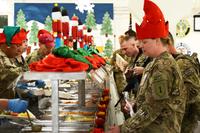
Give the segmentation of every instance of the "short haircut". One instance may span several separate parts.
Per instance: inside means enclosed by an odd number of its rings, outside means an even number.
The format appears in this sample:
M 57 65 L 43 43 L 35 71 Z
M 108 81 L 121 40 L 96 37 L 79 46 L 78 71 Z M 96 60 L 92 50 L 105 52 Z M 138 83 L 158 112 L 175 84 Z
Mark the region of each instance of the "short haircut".
M 136 39 L 135 38 L 137 37 L 133 36 L 125 35 L 124 40 L 127 41 L 131 39 L 132 38 Z
M 169 31 L 169 35 L 168 36 L 170 40 L 172 45 L 174 45 L 174 40 L 173 36 Z
M 136 32 L 131 29 L 130 29 L 124 33 L 125 35 L 130 36 L 136 37 Z
M 125 40 L 125 35 L 120 35 L 119 38 L 119 43 L 122 44 Z

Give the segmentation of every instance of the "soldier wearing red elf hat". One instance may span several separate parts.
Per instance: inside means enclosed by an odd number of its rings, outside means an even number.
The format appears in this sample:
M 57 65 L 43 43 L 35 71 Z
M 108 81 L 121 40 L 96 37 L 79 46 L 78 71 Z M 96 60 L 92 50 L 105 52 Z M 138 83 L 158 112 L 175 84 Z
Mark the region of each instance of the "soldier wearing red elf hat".
M 51 52 L 55 45 L 54 40 L 54 38 L 52 34 L 47 31 L 43 29 L 39 31 L 38 34 L 39 45 L 39 49 L 36 50 L 32 53 L 26 57 L 26 60 L 29 65 L 30 63 L 38 61 L 42 59 Z
M 24 49 L 23 44 L 24 46 L 27 40 L 27 32 L 23 29 L 18 28 L 20 27 L 8 26 L 3 28 L 3 33 L 0 33 L 0 97 L 3 98 L 14 98 L 15 95 L 15 91 L 13 89 L 13 84 L 15 80 L 23 71 L 24 70 L 20 67 L 16 66 L 15 62 L 12 59 L 22 55 Z
M 168 35 L 168 23 L 166 23 L 163 15 L 161 11 L 158 6 L 149 0 L 144 0 L 144 6 L 145 16 L 143 17 L 143 21 L 140 26 L 136 24 L 136 29 L 137 37 L 141 42 L 141 46 L 145 55 L 154 58 L 152 62 L 148 64 L 143 73 L 142 79 L 140 83 L 140 87 L 137 94 L 136 100 L 133 105 L 137 107 L 136 112 L 132 114 L 132 117 L 126 120 L 123 125 L 119 126 L 115 126 L 111 128 L 111 133 L 161 133 L 179 133 L 181 129 L 181 124 L 183 117 L 185 108 L 186 94 L 185 88 L 183 86 L 182 77 L 179 69 L 176 62 L 173 58 L 167 51 L 167 46 L 163 43 Z

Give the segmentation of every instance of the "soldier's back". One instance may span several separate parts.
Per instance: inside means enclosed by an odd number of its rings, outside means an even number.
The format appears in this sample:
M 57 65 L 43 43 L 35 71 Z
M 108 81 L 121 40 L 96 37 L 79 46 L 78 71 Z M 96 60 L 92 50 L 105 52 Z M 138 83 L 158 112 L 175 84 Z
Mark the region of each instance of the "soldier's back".
M 181 133 L 193 133 L 195 129 L 198 125 L 198 121 L 200 117 L 200 85 L 199 68 L 198 64 L 199 65 L 192 56 L 180 54 L 173 55 L 177 62 L 177 63 L 179 66 L 180 67 L 183 78 L 184 84 L 186 88 L 187 92 L 187 101 L 185 114 L 183 119 Z

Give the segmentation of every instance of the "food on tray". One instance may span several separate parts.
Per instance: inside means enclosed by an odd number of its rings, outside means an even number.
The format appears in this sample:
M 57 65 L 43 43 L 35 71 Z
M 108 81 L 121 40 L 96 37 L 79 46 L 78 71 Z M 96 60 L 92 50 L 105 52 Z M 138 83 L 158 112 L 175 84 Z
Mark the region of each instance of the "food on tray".
M 105 119 L 105 117 L 106 113 L 102 111 L 100 111 L 96 113 L 96 115 L 98 118 L 102 118 Z
M 103 97 L 104 101 L 109 101 L 110 97 L 109 96 L 105 96 Z
M 19 113 L 17 116 L 19 117 L 28 118 L 28 114 L 25 112 L 23 113 Z M 35 116 L 29 111 L 28 111 L 30 118 L 35 118 Z
M 110 101 L 103 98 L 100 99 L 100 104 L 104 104 L 108 105 L 109 102 Z
M 99 96 L 99 94 L 95 93 L 91 94 L 92 96 L 93 97 L 98 98 Z
M 98 104 L 98 110 L 100 111 L 104 111 L 105 113 L 107 106 L 104 104 Z
M 60 91 L 59 92 L 59 98 L 70 99 L 72 98 L 72 95 L 66 92 Z M 44 95 L 47 96 L 51 96 L 51 90 L 49 90 L 45 89 L 44 91 Z
M 76 112 L 63 112 L 63 115 L 79 115 L 90 116 L 95 114 L 95 112 L 88 112 L 80 111 L 78 112 L 74 111 Z
M 0 116 L 7 117 L 11 117 L 24 118 L 28 118 L 27 113 L 26 112 L 22 113 L 17 113 L 9 111 L 0 110 Z M 28 110 L 30 117 L 30 118 L 35 119 L 36 117 L 29 111 Z
M 98 100 L 98 98 L 92 97 L 91 101 L 92 99 L 92 103 L 96 104 Z
M 73 115 L 69 115 L 65 117 L 65 121 L 68 122 L 93 122 L 94 120 L 94 116 L 79 116 Z
M 10 112 L 10 115 L 13 116 L 18 116 L 19 114 L 14 112 Z M 20 116 L 19 115 L 19 117 L 20 117 Z

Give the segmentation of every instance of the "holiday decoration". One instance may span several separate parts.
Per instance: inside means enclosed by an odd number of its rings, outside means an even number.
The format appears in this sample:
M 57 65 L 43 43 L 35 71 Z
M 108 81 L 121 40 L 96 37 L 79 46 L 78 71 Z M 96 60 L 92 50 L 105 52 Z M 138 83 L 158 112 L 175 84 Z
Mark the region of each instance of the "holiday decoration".
M 54 4 L 54 6 L 52 10 L 52 15 L 51 13 L 52 17 L 52 22 L 53 20 L 52 25 L 53 33 L 54 37 L 58 37 L 61 38 L 62 26 L 61 19 L 62 17 L 60 7 L 59 8 L 58 4 Z
M 190 26 L 189 21 L 185 19 L 182 19 L 177 23 L 176 28 L 176 36 L 179 37 L 185 37 L 187 34 L 188 36 L 188 34 L 190 30 Z
M 109 58 L 112 54 L 112 41 L 109 39 L 108 39 L 105 45 L 104 52 L 105 56 Z
M 50 32 L 52 32 L 52 20 L 50 16 L 47 16 L 45 21 L 45 25 L 44 29 Z
M 78 31 L 78 20 L 79 18 L 74 14 L 71 19 L 72 24 L 71 31 L 72 29 L 71 33 L 72 31 L 72 36 L 74 43 L 77 39 Z
M 58 4 L 54 4 L 54 6 L 52 10 L 52 15 L 51 13 L 52 17 L 52 22 L 53 20 L 52 25 L 53 35 L 55 38 L 55 42 L 56 46 L 55 47 L 57 48 L 61 46 L 62 44 L 62 32 L 61 34 L 62 30 L 62 24 L 61 20 L 62 22 L 62 17 L 60 7 L 59 8 Z
M 19 26 L 19 27 L 24 29 L 27 30 L 28 28 L 26 20 L 25 15 L 21 9 L 20 9 L 17 14 L 17 18 L 16 25 Z
M 103 21 L 101 29 L 101 34 L 106 36 L 107 38 L 108 35 L 112 35 L 113 33 L 112 32 L 112 28 L 111 19 L 108 12 L 107 12 L 104 14 Z
M 84 11 L 93 11 L 93 9 L 95 5 L 90 2 L 90 0 L 75 0 L 76 9 L 80 11 L 82 13 L 84 13 Z
M 83 36 L 84 46 L 88 46 L 88 42 L 87 29 L 85 25 L 83 27 Z
M 63 35 L 64 43 L 66 46 L 68 44 L 69 34 L 69 18 L 67 10 L 64 8 L 62 8 L 62 31 Z
M 29 44 L 34 44 L 35 46 L 38 42 L 38 38 L 37 36 L 38 34 L 39 28 L 36 21 L 33 21 L 31 28 L 29 39 Z
M 36 62 L 33 63 L 29 65 L 30 70 L 33 71 L 40 71 L 53 72 L 57 72 L 61 71 L 66 72 L 70 72 L 85 71 L 89 68 L 88 64 L 81 62 L 75 60 L 71 58 L 63 58 L 57 57 L 52 54 L 49 54 L 47 57 L 40 61 Z
M 88 40 L 87 38 L 88 44 L 90 47 L 93 43 L 93 36 L 91 32 L 92 32 L 92 29 L 88 28 L 87 32 L 87 36 Z
M 83 25 L 80 19 L 77 21 L 79 22 L 78 29 L 78 41 L 81 49 L 82 48 L 84 47 L 83 34 Z
M 94 14 L 95 13 L 90 11 L 90 13 L 88 10 L 87 15 L 85 20 L 86 24 L 85 22 L 86 27 L 92 29 L 96 29 L 96 20 Z
M 67 58 L 72 58 L 78 61 L 83 62 L 89 65 L 91 69 L 92 67 L 92 66 L 90 62 L 81 55 L 78 53 L 74 51 L 69 49 L 68 47 L 64 46 L 62 47 L 61 47 L 54 49 L 52 53 L 57 56 Z
M 155 38 L 158 38 L 167 37 L 169 33 L 168 31 L 169 27 L 168 26 L 168 22 L 165 22 L 165 20 L 162 12 L 158 6 L 151 1 L 147 0 L 145 0 L 144 3 L 144 7 L 145 17 L 144 15 L 143 20 L 140 26 L 137 24 L 136 23 L 137 39 Z
M 74 44 L 73 45 L 73 49 L 76 50 L 77 49 L 77 45 L 78 33 L 78 20 L 79 18 L 74 14 L 71 19 L 71 30 L 73 42 Z

